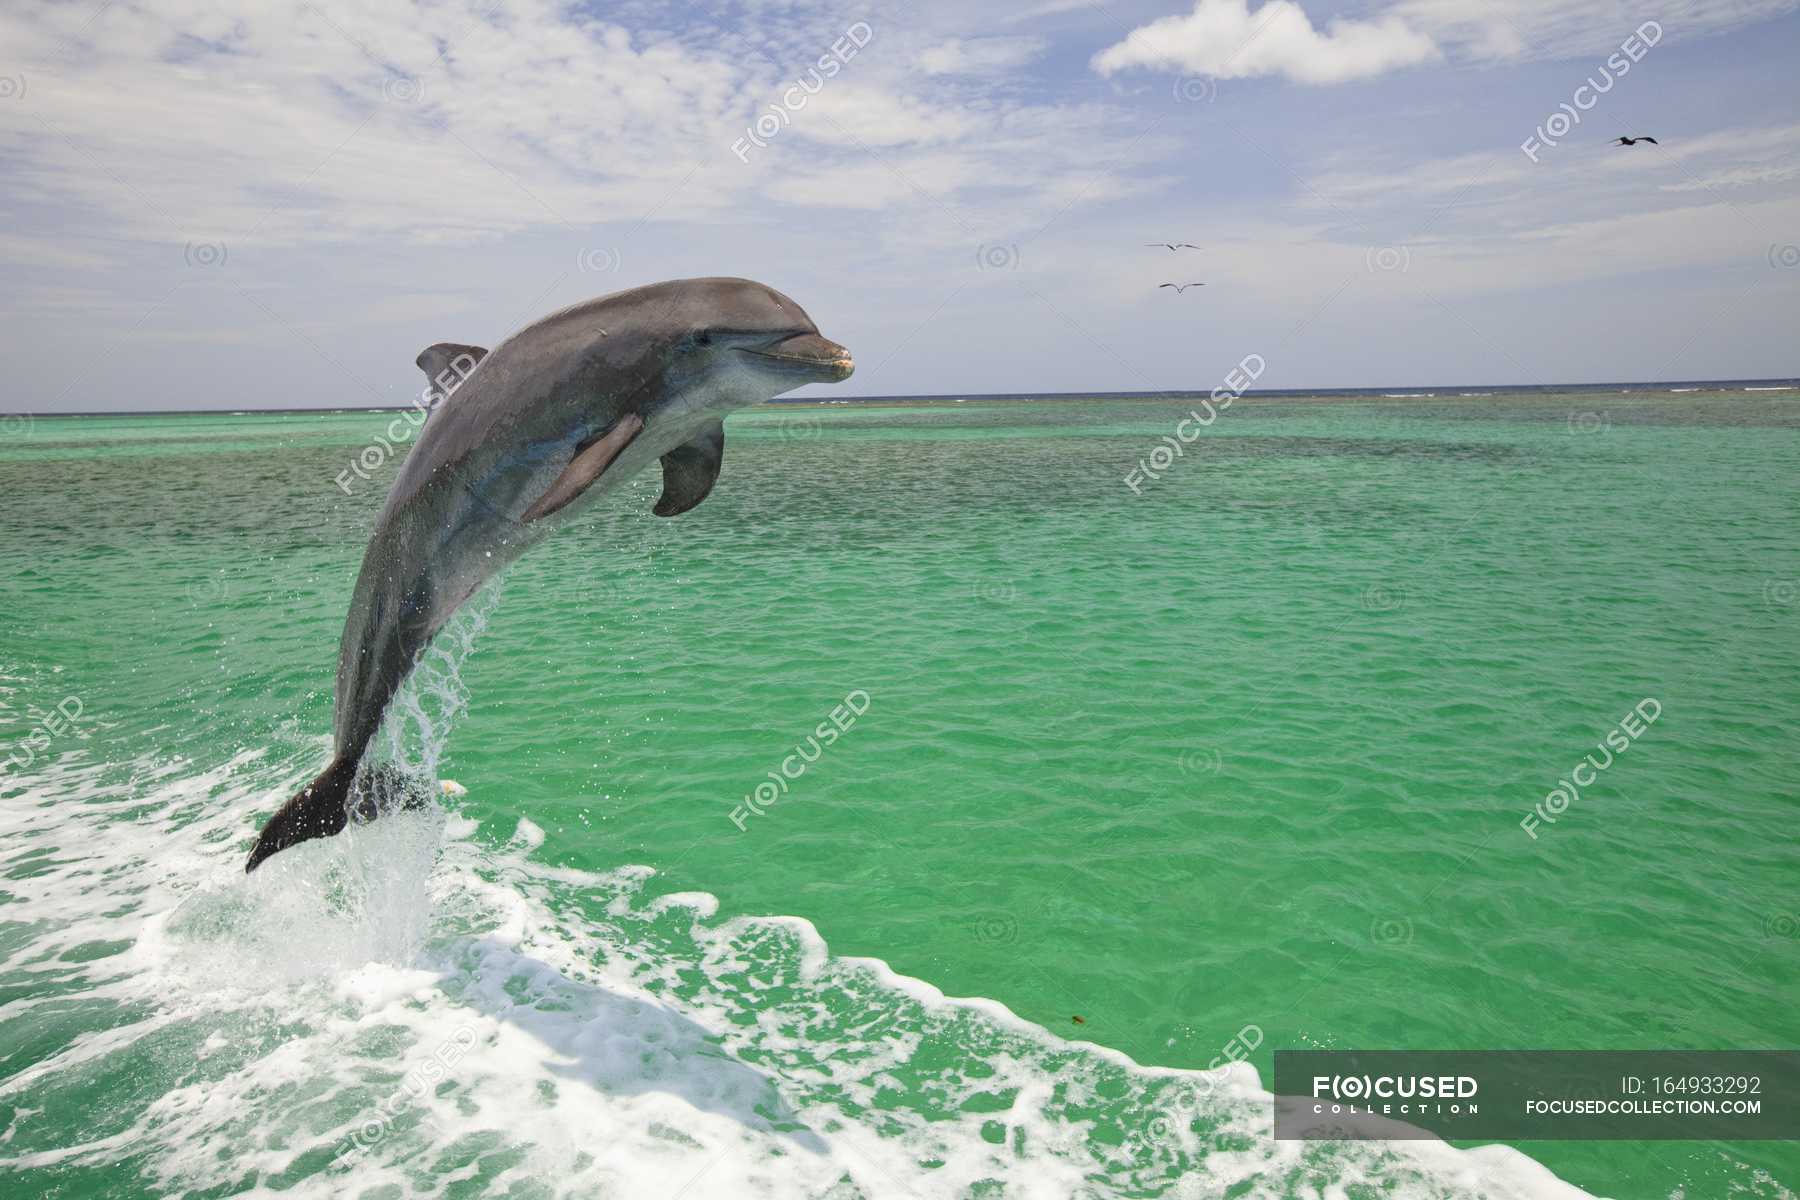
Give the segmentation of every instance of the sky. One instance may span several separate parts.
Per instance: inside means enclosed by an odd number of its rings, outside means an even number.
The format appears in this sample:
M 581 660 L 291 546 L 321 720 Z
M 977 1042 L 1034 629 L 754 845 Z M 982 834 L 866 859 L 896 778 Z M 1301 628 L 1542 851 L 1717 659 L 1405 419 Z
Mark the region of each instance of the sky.
M 834 396 L 1213 389 L 1249 354 L 1266 362 L 1260 388 L 1385 387 L 1800 376 L 1800 0 L 1125 0 L 927 0 L 901 5 L 771 0 L 701 6 L 544 0 L 257 0 L 6 0 L 0 32 L 0 412 L 406 405 L 424 384 L 413 358 L 439 340 L 489 345 L 559 307 L 642 283 L 699 275 L 744 275 L 780 288 L 857 357 L 858 371 Z M 1623 134 L 1656 136 L 1659 144 L 1609 145 Z

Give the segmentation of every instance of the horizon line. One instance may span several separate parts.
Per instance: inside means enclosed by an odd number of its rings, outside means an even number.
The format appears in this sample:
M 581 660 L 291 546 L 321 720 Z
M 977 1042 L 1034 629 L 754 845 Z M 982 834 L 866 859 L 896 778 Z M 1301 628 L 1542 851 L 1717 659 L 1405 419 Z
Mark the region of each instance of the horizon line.
M 1638 388 L 1713 388 L 1758 385 L 1800 388 L 1800 376 L 1709 379 L 1632 380 L 1539 384 L 1505 384 L 1483 383 L 1263 389 L 1247 389 L 1234 398 L 1283 398 L 1313 396 L 1371 396 L 1379 398 L 1421 398 L 1448 393 L 1467 394 L 1469 389 L 1482 389 L 1489 393 L 1552 393 L 1568 391 L 1627 391 Z M 869 403 L 886 401 L 981 400 L 1027 400 L 1209 397 L 1215 389 L 1166 389 L 1160 390 L 901 393 L 857 396 L 771 397 L 765 404 Z M 56 418 L 61 417 L 211 415 L 405 412 L 418 406 L 412 403 L 400 405 L 347 405 L 250 408 L 227 408 L 76 410 L 57 412 L 0 410 L 0 417 Z

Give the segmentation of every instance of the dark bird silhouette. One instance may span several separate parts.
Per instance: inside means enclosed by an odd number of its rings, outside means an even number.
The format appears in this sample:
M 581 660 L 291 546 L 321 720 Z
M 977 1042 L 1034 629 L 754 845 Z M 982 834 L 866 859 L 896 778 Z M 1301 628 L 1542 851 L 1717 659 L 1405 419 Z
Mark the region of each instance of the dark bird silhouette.
M 1626 136 L 1621 136 L 1614 143 L 1610 143 L 1615 145 L 1630 146 L 1643 142 L 1659 145 L 1656 138 L 1647 136 L 1632 137 Z
M 1203 283 L 1195 282 L 1186 284 L 1166 283 L 1159 284 L 1159 288 L 1173 288 L 1180 294 L 1190 287 L 1207 286 Z
M 1173 243 L 1159 242 L 1157 243 L 1149 243 L 1143 244 L 1147 247 L 1163 247 L 1173 251 L 1182 248 L 1202 249 L 1193 243 Z

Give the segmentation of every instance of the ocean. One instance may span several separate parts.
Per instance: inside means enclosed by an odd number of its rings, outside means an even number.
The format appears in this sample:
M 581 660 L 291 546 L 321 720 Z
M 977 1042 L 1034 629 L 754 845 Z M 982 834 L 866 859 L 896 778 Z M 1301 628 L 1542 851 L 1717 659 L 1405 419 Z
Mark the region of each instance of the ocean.
M 1641 384 L 1609 389 L 1390 389 L 1399 395 L 1245 396 L 1197 426 L 1194 397 L 986 398 L 764 406 L 730 418 L 723 479 L 705 504 L 672 521 L 649 515 L 660 481 L 643 476 L 526 557 L 442 636 L 390 721 L 388 753 L 467 792 L 283 854 L 247 879 L 241 865 L 259 823 L 327 761 L 336 648 L 356 568 L 408 431 L 374 412 L 0 417 L 0 1192 L 9 1197 L 795 1197 L 1790 1198 L 1800 1183 L 1800 1143 L 1277 1143 L 1269 1126 L 1276 1048 L 1791 1048 L 1800 1043 L 1800 389 Z M 1547 799 L 1632 711 L 1656 715 L 1592 783 Z

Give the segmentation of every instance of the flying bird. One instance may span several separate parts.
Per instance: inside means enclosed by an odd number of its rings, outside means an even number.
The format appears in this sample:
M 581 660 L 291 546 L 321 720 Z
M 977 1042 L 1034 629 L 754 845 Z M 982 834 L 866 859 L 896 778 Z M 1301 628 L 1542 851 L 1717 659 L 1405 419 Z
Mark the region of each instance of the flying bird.
M 1631 137 L 1627 136 L 1621 136 L 1616 141 L 1610 144 L 1625 146 L 1631 146 L 1641 142 L 1659 145 L 1656 138 L 1648 136 Z
M 1173 251 L 1182 248 L 1186 248 L 1201 249 L 1201 247 L 1191 243 L 1176 243 L 1158 242 L 1156 243 L 1145 243 L 1145 247 L 1163 247 Z
M 1180 294 L 1190 287 L 1207 286 L 1203 283 L 1195 282 L 1186 284 L 1166 283 L 1159 284 L 1159 288 L 1173 288 Z

